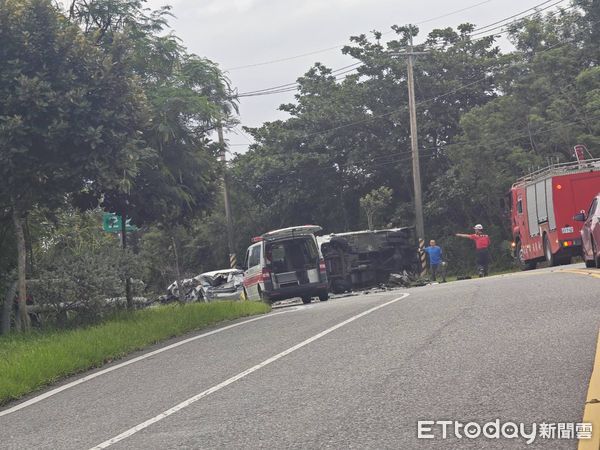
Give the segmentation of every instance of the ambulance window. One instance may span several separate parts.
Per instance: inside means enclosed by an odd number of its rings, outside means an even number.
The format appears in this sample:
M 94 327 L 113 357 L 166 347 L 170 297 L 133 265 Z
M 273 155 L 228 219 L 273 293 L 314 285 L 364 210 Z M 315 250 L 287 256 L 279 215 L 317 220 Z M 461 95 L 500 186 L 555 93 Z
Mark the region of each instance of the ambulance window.
M 592 217 L 593 216 L 596 209 L 597 203 L 597 199 L 594 199 L 594 200 L 592 203 L 588 212 L 588 217 Z
M 244 263 L 243 267 L 246 269 L 249 267 L 248 263 L 249 261 L 250 249 L 248 249 L 245 256 Z
M 523 212 L 522 204 L 522 200 L 523 199 L 519 198 L 517 204 L 517 210 L 518 214 L 522 214 Z
M 248 266 L 249 268 L 252 267 L 256 266 L 260 264 L 260 252 L 261 244 L 259 244 L 249 249 Z

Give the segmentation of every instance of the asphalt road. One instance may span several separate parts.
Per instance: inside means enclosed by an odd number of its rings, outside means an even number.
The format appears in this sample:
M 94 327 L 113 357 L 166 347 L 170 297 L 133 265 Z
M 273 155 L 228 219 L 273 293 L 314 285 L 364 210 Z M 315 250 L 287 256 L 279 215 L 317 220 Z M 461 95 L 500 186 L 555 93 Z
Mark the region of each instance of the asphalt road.
M 417 420 L 455 420 L 482 424 L 496 420 L 530 424 L 545 422 L 580 422 L 595 354 L 600 312 L 599 279 L 580 273 L 539 271 L 334 299 L 327 302 L 276 309 L 265 317 L 191 341 L 71 387 L 14 412 L 0 413 L 0 447 L 14 449 L 88 449 L 102 444 L 116 449 L 323 448 L 415 449 L 420 448 L 577 448 L 576 440 L 537 438 L 531 446 L 522 438 L 504 439 L 441 437 L 441 428 L 434 428 L 435 439 L 417 439 Z

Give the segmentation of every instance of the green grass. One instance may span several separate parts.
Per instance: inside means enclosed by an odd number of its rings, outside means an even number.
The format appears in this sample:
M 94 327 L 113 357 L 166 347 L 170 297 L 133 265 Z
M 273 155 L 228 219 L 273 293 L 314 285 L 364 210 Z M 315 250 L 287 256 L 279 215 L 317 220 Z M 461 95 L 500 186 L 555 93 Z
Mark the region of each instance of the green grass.
M 268 312 L 271 308 L 262 302 L 237 302 L 196 303 L 183 305 L 172 305 L 119 314 L 107 321 L 97 325 L 79 329 L 54 331 L 45 333 L 33 332 L 22 335 L 15 334 L 0 338 L 0 406 L 48 384 L 70 375 L 95 367 L 171 337 L 177 336 L 193 330 L 197 330 L 222 321 Z

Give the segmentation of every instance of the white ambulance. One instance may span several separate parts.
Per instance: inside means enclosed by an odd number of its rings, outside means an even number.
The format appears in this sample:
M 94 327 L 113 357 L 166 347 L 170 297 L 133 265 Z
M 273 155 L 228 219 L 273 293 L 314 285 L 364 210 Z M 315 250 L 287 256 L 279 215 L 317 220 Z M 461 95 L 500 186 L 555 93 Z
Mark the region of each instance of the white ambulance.
M 322 302 L 329 299 L 326 266 L 318 247 L 315 234 L 323 229 L 318 225 L 304 225 L 275 230 L 252 239 L 253 244 L 247 249 L 244 265 L 244 292 L 247 299 L 252 300 L 260 300 L 270 303 L 299 296 L 304 303 L 310 303 L 313 297 L 318 297 Z

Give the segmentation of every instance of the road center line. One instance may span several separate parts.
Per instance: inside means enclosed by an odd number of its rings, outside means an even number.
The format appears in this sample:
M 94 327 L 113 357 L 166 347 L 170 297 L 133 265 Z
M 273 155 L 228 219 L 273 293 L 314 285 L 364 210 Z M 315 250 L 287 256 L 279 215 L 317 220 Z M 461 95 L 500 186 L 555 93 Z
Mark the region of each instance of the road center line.
M 164 352 L 178 347 L 193 341 L 225 331 L 242 325 L 293 311 L 292 309 L 264 315 L 216 329 L 187 339 L 182 340 L 167 346 L 131 359 L 91 374 L 39 395 L 5 410 L 0 411 L 0 417 L 10 414 L 39 402 L 55 395 L 61 392 L 98 377 Z
M 121 441 L 150 426 L 189 406 L 195 402 L 245 377 L 274 362 L 311 343 L 356 320 L 403 299 L 409 296 L 408 292 L 399 297 L 387 302 L 369 309 L 329 328 L 297 344 L 230 378 L 198 394 L 151 418 L 140 424 L 135 426 L 116 436 L 95 446 L 91 450 L 103 449 Z

